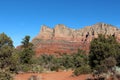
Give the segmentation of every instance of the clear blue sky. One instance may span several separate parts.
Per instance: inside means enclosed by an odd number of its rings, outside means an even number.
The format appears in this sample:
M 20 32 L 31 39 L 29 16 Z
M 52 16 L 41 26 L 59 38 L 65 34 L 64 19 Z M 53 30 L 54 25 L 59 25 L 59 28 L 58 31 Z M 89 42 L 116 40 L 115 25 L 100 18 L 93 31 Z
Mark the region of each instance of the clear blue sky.
M 120 0 L 0 0 L 0 33 L 4 32 L 9 36 L 11 37 L 14 42 L 15 47 L 16 46 L 20 44 L 25 35 L 30 35 L 31 37 L 32 38 L 36 36 L 39 33 L 41 24 L 44 24 L 48 26 L 53 27 L 57 24 L 64 24 L 69 27 L 72 28 L 77 29 L 85 26 L 94 24 L 98 22 L 103 22 L 118 26 L 120 26 Z

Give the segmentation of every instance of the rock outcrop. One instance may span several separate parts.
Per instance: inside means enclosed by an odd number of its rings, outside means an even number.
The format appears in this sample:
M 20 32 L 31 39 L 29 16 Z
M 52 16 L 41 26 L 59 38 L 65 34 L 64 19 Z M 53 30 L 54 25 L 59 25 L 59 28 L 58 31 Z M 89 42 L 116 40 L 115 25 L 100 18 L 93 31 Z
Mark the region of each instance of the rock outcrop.
M 85 50 L 89 50 L 89 45 L 91 40 L 98 37 L 98 34 L 110 35 L 116 36 L 119 41 L 120 39 L 120 30 L 116 27 L 108 24 L 102 23 L 97 23 L 97 24 L 90 26 L 86 26 L 85 28 L 77 30 L 71 29 L 65 26 L 66 25 L 59 24 L 55 26 L 56 27 L 52 29 L 44 25 L 41 27 L 41 31 L 40 32 L 33 40 L 34 41 L 32 41 L 35 47 L 36 52 L 37 54 L 46 53 L 52 54 L 53 53 L 71 53 L 76 52 L 78 48 L 85 49 Z

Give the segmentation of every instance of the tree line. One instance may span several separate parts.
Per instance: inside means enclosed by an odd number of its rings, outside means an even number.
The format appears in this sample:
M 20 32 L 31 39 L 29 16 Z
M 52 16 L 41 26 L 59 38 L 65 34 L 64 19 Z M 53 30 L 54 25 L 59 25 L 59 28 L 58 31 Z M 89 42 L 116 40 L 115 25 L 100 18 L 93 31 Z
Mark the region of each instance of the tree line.
M 90 44 L 90 49 L 89 54 L 86 54 L 86 52 L 82 50 L 78 49 L 79 50 L 75 53 L 71 54 L 63 53 L 65 54 L 53 55 L 43 54 L 38 57 L 35 56 L 35 53 L 33 49 L 33 45 L 30 41 L 30 36 L 25 36 L 21 42 L 22 45 L 21 45 L 19 49 L 17 49 L 13 46 L 13 42 L 11 38 L 6 35 L 5 33 L 1 33 L 0 36 L 0 80 L 12 80 L 14 75 L 19 73 L 22 72 L 35 72 L 39 73 L 47 71 L 54 71 L 65 70 L 69 70 L 69 69 L 74 71 L 74 75 L 86 74 L 90 73 L 90 74 L 95 71 L 96 71 L 100 74 L 105 73 L 114 73 L 116 66 L 120 67 L 120 43 L 117 42 L 115 36 L 111 36 L 99 35 L 99 37 L 92 40 Z

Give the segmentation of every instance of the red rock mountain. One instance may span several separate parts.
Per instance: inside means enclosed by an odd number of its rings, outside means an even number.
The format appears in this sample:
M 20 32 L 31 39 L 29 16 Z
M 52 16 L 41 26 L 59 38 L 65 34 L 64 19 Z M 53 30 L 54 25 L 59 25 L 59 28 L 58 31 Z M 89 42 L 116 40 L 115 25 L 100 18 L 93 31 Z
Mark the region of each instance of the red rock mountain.
M 34 43 L 34 48 L 36 52 L 38 55 L 44 53 L 50 54 L 59 53 L 71 53 L 75 52 L 79 49 L 82 49 L 89 50 L 90 41 L 93 39 L 98 37 L 98 34 L 111 35 L 112 35 L 116 36 L 119 41 L 120 37 L 120 30 L 116 27 L 108 24 L 102 23 L 98 23 L 96 24 L 91 26 L 87 26 L 81 29 L 76 30 L 69 28 L 64 25 L 60 24 L 57 25 L 52 29 L 44 25 L 41 27 L 41 31 L 40 32 L 32 41 L 33 45 Z

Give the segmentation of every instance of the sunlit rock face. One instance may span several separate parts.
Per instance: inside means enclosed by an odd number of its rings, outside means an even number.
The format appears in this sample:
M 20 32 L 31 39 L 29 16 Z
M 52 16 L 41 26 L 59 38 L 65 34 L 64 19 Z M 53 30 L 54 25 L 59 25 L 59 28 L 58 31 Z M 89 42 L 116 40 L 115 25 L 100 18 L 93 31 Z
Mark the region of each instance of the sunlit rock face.
M 91 26 L 87 26 L 81 29 L 76 30 L 74 29 L 69 28 L 62 24 L 60 24 L 56 25 L 53 29 L 46 26 L 45 25 L 41 26 L 41 28 L 40 32 L 32 41 L 33 45 L 34 43 L 34 48 L 36 52 L 37 55 L 45 53 L 48 54 L 65 53 L 72 53 L 77 52 L 77 49 L 83 49 L 89 51 L 89 47 L 90 43 L 91 40 L 98 37 L 98 34 L 103 34 L 107 36 L 110 35 L 116 36 L 118 41 L 120 41 L 120 30 L 116 27 L 108 24 L 102 23 L 98 23 L 96 24 Z

